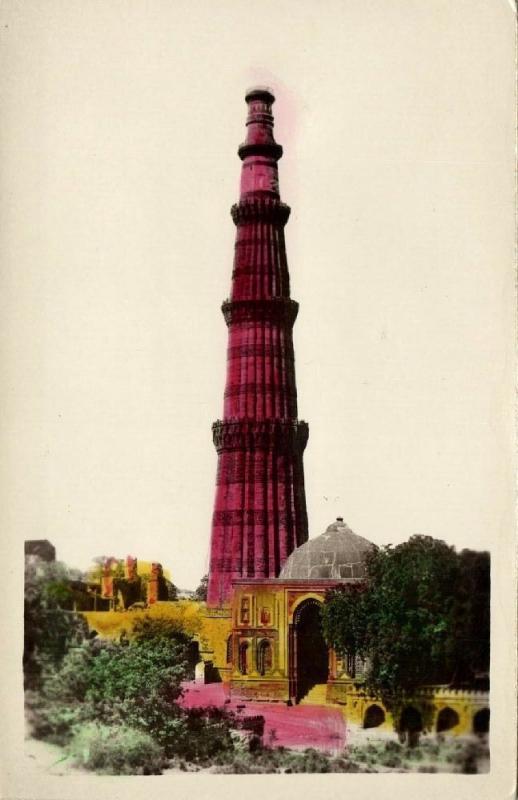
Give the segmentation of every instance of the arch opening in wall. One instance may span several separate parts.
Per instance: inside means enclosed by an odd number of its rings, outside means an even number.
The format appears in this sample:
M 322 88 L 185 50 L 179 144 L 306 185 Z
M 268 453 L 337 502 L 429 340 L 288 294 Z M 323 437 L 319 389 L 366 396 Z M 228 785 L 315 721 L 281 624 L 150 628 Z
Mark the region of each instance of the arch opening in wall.
M 375 728 L 380 726 L 385 720 L 385 713 L 383 709 L 377 704 L 373 704 L 368 707 L 365 713 L 364 717 L 363 728 Z
M 476 712 L 473 718 L 473 731 L 475 734 L 482 735 L 489 733 L 490 713 L 489 708 L 483 708 Z
M 300 603 L 294 612 L 295 652 L 296 683 L 295 694 L 295 699 L 298 703 L 310 690 L 315 685 L 328 683 L 329 649 L 323 637 L 321 614 L 322 602 L 314 598 L 307 598 Z
M 245 676 L 248 672 L 248 654 L 249 646 L 248 642 L 242 642 L 239 646 L 239 671 Z
M 260 675 L 264 675 L 272 669 L 272 650 L 271 643 L 267 640 L 263 640 L 258 644 L 257 655 L 257 668 Z
M 459 715 L 455 710 L 449 707 L 444 707 L 438 714 L 436 725 L 436 732 L 438 733 L 445 732 L 450 730 L 459 724 Z

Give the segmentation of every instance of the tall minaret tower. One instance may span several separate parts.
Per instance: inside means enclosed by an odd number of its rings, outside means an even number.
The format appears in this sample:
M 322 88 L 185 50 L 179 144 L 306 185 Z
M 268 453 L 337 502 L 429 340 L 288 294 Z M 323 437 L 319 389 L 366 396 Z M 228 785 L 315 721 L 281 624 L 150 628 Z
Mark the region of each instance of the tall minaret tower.
M 291 209 L 280 201 L 277 163 L 282 155 L 282 147 L 274 141 L 272 107 L 275 98 L 268 89 L 258 86 L 247 93 L 248 114 L 246 141 L 237 149 L 242 163 L 240 201 L 230 209 L 237 228 L 230 300 L 223 302 L 222 310 L 229 331 L 223 420 L 213 424 L 213 437 L 218 456 L 217 484 L 212 530 L 207 604 L 218 607 L 229 600 L 232 580 L 243 577 L 276 578 L 288 555 L 308 538 L 308 529 L 302 457 L 308 436 L 308 424 L 297 419 L 297 402 L 292 331 L 299 305 L 291 299 L 284 235 L 284 228 Z

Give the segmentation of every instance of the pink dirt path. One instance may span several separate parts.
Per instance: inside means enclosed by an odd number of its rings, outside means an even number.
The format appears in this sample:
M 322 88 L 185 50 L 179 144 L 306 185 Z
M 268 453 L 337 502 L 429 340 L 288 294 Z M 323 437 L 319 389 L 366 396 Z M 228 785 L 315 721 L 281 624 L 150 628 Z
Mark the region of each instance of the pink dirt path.
M 339 709 L 320 706 L 302 705 L 289 707 L 282 703 L 248 702 L 231 698 L 227 689 L 222 683 L 202 684 L 187 682 L 183 684 L 185 692 L 180 704 L 185 708 L 214 706 L 232 711 L 243 716 L 261 715 L 265 718 L 264 743 L 273 746 L 283 746 L 294 749 L 303 749 L 309 747 L 335 754 L 344 749 L 346 737 L 346 726 L 344 716 Z

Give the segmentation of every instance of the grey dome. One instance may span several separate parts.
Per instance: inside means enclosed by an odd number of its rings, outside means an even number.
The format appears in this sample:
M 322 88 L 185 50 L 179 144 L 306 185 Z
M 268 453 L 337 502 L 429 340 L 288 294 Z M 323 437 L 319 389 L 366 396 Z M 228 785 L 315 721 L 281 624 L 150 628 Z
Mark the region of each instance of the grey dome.
M 355 534 L 339 517 L 319 536 L 306 542 L 293 551 L 286 561 L 279 575 L 280 579 L 362 579 L 366 574 L 365 559 L 375 545 L 364 538 Z

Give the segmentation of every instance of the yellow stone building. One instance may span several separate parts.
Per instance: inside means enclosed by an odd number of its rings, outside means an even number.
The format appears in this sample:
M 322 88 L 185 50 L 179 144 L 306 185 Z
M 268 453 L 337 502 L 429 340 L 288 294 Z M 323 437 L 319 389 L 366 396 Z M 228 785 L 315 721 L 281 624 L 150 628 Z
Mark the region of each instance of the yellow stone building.
M 212 672 L 225 682 L 232 697 L 266 702 L 329 704 L 342 709 L 349 723 L 368 728 L 380 727 L 393 730 L 395 721 L 402 730 L 420 730 L 461 734 L 487 731 L 489 726 L 489 697 L 487 691 L 468 691 L 442 687 L 424 687 L 404 703 L 400 719 L 396 721 L 380 700 L 368 694 L 363 687 L 362 675 L 365 665 L 357 658 L 341 657 L 325 644 L 321 629 L 320 610 L 328 590 L 342 583 L 359 583 L 365 576 L 365 558 L 374 545 L 356 534 L 339 518 L 320 536 L 309 540 L 291 553 L 277 579 L 241 579 L 234 581 L 232 601 L 228 607 L 204 610 L 200 634 L 201 656 L 211 664 Z

